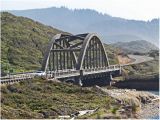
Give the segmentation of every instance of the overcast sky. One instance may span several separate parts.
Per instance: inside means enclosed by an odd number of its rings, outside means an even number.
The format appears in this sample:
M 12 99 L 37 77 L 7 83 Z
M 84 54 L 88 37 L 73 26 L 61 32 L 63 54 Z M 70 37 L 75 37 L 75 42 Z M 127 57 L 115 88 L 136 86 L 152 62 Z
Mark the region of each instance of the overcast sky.
M 0 0 L 1 2 L 1 10 L 19 10 L 30 9 L 41 8 L 54 7 L 52 6 L 59 7 L 64 6 L 70 8 L 70 9 L 79 8 L 85 8 L 94 9 L 100 12 L 109 14 L 110 15 L 117 17 L 127 18 L 127 19 L 146 20 L 150 20 L 154 18 L 159 18 L 160 16 L 160 0 Z

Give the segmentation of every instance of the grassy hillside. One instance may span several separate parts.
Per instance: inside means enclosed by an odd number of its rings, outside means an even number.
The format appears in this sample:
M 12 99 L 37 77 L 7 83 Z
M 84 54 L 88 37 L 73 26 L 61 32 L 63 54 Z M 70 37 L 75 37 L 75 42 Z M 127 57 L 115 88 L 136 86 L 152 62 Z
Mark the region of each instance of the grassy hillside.
M 2 118 L 10 119 L 8 118 L 16 119 L 43 118 L 56 118 L 60 115 L 68 115 L 76 112 L 80 110 L 94 109 L 100 106 L 100 110 L 93 116 L 87 117 L 90 118 L 95 118 L 98 116 L 96 115 L 111 113 L 113 108 L 116 108 L 116 111 L 120 106 L 117 102 L 112 99 L 108 96 L 101 95 L 101 93 L 97 93 L 95 88 L 91 88 L 93 89 L 84 88 L 69 84 L 62 83 L 58 83 L 51 81 L 42 80 L 38 79 L 35 79 L 31 81 L 25 81 L 18 83 L 10 85 L 2 86 L 1 91 L 1 112 Z
M 121 53 L 121 49 L 115 47 L 107 44 L 104 44 L 105 49 L 107 53 L 110 65 L 116 64 L 120 63 L 118 62 L 117 53 L 118 55 L 120 51 Z
M 14 69 L 19 71 L 24 70 L 30 70 L 37 69 L 41 67 L 42 57 L 44 53 L 45 49 L 46 46 L 48 42 L 54 35 L 58 33 L 62 33 L 62 31 L 56 29 L 42 24 L 27 18 L 22 17 L 18 17 L 6 12 L 2 12 L 1 15 L 1 24 L 2 22 L 1 29 L 1 49 L 2 55 L 1 53 L 2 63 L 2 70 Z
M 155 58 L 151 61 L 150 61 L 138 64 L 127 66 L 124 67 L 125 75 L 126 73 L 126 78 L 129 77 L 141 78 L 141 77 L 145 79 L 147 79 L 147 75 L 152 75 L 152 76 L 159 75 L 159 57 L 159 51 L 150 51 L 148 54 L 149 56 Z M 159 80 L 159 76 L 158 77 L 157 79 L 157 77 L 154 79 Z
M 6 12 L 2 12 L 1 14 L 2 24 L 1 29 L 2 27 L 1 34 L 2 38 L 1 47 L 2 57 L 1 55 L 2 61 L 1 60 L 2 66 L 2 72 L 6 72 L 9 70 L 13 72 L 19 72 L 31 70 L 35 70 L 40 68 L 45 49 L 49 41 L 55 34 L 60 33 L 64 33 L 64 32 L 48 26 L 46 26 L 42 24 L 27 18 L 22 17 L 18 17 Z M 106 47 L 106 51 L 109 53 L 110 63 L 113 64 L 117 62 L 116 58 L 115 60 L 114 50 L 112 47 L 108 46 Z

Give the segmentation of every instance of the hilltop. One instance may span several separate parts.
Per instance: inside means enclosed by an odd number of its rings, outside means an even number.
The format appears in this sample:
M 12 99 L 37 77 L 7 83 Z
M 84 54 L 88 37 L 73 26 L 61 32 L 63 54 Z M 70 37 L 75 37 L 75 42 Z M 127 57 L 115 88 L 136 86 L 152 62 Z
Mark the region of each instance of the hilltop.
M 143 53 L 147 53 L 151 51 L 152 50 L 158 50 L 158 47 L 157 47 L 153 44 L 145 40 L 135 40 L 137 41 L 125 42 L 118 42 L 114 44 L 112 44 L 112 45 L 121 49 L 122 50 L 124 51 L 122 52 L 129 53 L 136 53 L 134 52 Z
M 136 40 L 143 39 L 148 41 L 156 45 L 158 45 L 159 38 L 158 35 L 159 34 L 158 29 L 159 23 L 159 19 L 154 19 L 150 21 L 146 21 L 130 20 L 125 19 L 111 16 L 112 15 L 104 14 L 100 13 L 94 10 L 88 9 L 76 9 L 72 10 L 64 7 L 56 8 L 57 7 L 53 7 L 49 8 L 44 8 L 40 9 L 9 11 L 12 13 L 19 16 L 24 16 L 38 21 L 44 24 L 48 25 L 70 32 L 74 34 L 88 32 L 95 32 L 102 36 L 103 40 L 107 43 L 124 42 L 134 41 Z

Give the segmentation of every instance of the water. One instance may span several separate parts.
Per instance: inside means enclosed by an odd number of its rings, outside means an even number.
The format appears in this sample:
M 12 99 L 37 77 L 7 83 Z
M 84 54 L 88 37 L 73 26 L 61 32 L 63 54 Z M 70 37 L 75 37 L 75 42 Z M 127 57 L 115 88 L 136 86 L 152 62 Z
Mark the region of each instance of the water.
M 156 95 L 159 95 L 159 91 L 148 91 Z M 148 119 L 159 119 L 160 118 L 160 114 L 159 116 L 155 116 L 151 118 Z
M 159 95 L 159 91 L 148 91 L 156 95 Z
M 151 119 L 155 119 L 159 120 L 160 116 L 156 116 L 152 118 L 148 118 L 150 119 L 153 120 Z

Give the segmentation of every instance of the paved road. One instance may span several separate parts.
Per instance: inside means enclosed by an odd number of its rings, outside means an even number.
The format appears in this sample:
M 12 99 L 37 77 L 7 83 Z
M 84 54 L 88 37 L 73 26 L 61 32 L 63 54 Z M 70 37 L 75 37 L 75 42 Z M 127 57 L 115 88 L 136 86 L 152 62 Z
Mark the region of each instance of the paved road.
M 133 62 L 126 64 L 121 65 L 123 66 L 135 64 L 144 63 L 142 62 L 152 61 L 154 58 L 146 56 L 138 55 L 128 55 L 128 57 L 134 60 Z
M 154 58 L 146 56 L 136 55 L 128 55 L 128 57 L 134 60 L 133 62 L 126 64 L 121 64 L 121 66 L 125 66 L 135 64 L 141 63 L 153 60 Z M 7 76 L 5 77 L 0 77 L 0 78 L 2 81 L 1 82 L 5 80 L 6 82 L 13 78 L 13 80 L 17 81 L 15 80 L 21 80 L 22 78 L 22 80 L 30 78 L 32 78 L 38 73 L 34 73 L 28 74 L 29 73 L 25 74 L 12 75 L 11 78 Z M 109 68 L 107 69 L 111 70 L 115 69 L 116 71 L 116 68 L 114 66 L 109 66 L 114 68 L 109 69 L 111 68 Z M 119 69 L 119 65 L 118 68 L 117 69 Z M 90 73 L 92 73 L 91 70 Z M 101 72 L 100 70 L 99 72 Z

